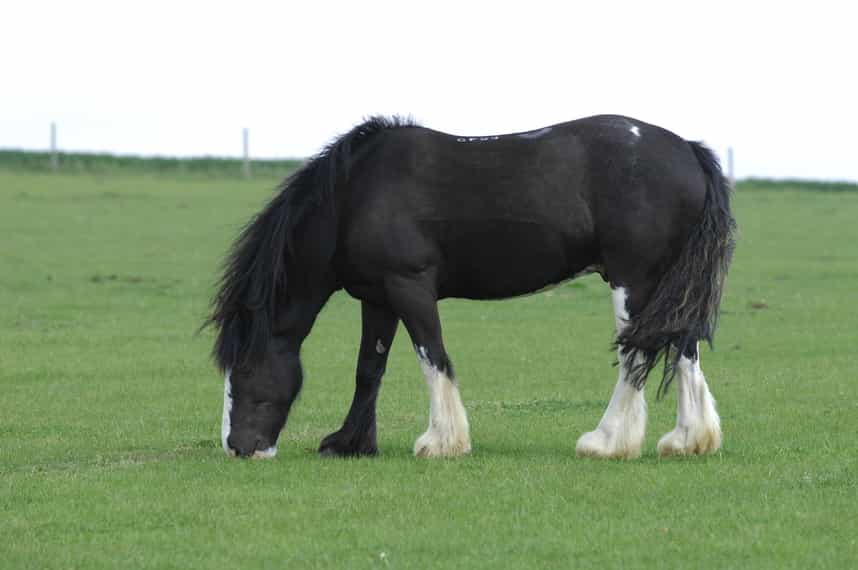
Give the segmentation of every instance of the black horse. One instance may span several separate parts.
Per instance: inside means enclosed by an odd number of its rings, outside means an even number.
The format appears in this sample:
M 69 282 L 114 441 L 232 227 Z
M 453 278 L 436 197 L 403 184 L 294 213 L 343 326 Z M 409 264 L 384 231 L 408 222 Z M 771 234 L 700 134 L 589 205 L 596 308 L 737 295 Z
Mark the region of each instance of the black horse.
M 678 376 L 678 424 L 657 445 L 662 455 L 710 452 L 720 447 L 722 430 L 713 400 L 699 366 L 698 340 L 712 341 L 723 284 L 734 244 L 728 185 L 711 150 L 661 128 L 622 116 L 596 116 L 523 133 L 476 137 L 459 137 L 427 129 L 403 119 L 372 118 L 335 140 L 280 185 L 274 198 L 245 228 L 231 250 L 209 322 L 218 328 L 214 354 L 225 376 L 222 444 L 229 455 L 270 457 L 303 381 L 299 351 L 319 312 L 334 291 L 343 289 L 362 302 L 362 329 L 353 402 L 342 427 L 321 441 L 321 455 L 376 455 L 376 399 L 399 319 L 405 322 L 430 392 L 430 424 L 413 449 L 418 456 L 457 456 L 471 450 L 467 418 L 441 332 L 437 303 L 441 298 L 500 299 L 531 293 L 583 274 L 598 272 L 613 290 L 620 376 L 606 411 L 596 429 L 578 439 L 577 454 L 598 457 L 638 457 L 644 436 L 646 409 L 642 390 L 650 370 L 663 358 L 664 368 L 659 394 Z

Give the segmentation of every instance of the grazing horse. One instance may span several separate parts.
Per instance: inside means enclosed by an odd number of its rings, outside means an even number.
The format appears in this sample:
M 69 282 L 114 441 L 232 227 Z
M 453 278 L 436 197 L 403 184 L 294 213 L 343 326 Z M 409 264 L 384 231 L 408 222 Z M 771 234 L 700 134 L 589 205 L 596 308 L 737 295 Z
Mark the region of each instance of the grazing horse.
M 333 141 L 281 184 L 271 202 L 247 224 L 230 251 L 208 323 L 217 327 L 214 356 L 225 376 L 222 443 L 227 454 L 243 457 L 273 457 L 276 442 L 303 382 L 299 351 L 319 312 L 334 292 L 343 289 L 362 302 L 362 328 L 353 401 L 341 428 L 323 439 L 318 452 L 326 456 L 376 455 L 376 398 L 399 320 L 405 323 L 429 391 L 429 426 L 413 446 L 416 456 L 459 456 L 471 450 L 468 422 L 449 355 L 443 343 L 437 303 L 442 298 L 499 299 L 527 294 L 584 274 L 597 272 L 610 285 L 616 322 L 619 377 L 601 422 L 577 441 L 577 455 L 605 458 L 639 457 L 647 420 L 643 389 L 649 372 L 664 359 L 659 396 L 675 376 L 679 383 L 677 424 L 657 445 L 661 455 L 710 453 L 721 446 L 720 419 L 700 366 L 698 340 L 712 341 L 723 285 L 733 249 L 735 225 L 729 206 L 729 186 L 713 153 L 700 143 L 687 141 L 662 128 L 622 116 L 595 116 L 526 132 L 494 136 L 460 137 L 420 127 L 407 119 L 374 117 Z

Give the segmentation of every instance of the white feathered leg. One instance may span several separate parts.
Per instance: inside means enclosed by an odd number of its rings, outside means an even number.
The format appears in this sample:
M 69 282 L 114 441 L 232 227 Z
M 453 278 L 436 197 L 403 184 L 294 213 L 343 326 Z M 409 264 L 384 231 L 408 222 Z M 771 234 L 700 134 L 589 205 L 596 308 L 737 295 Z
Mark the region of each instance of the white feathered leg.
M 415 456 L 434 457 L 452 457 L 468 454 L 471 450 L 468 419 L 455 381 L 428 361 L 418 346 L 417 351 L 423 373 L 429 390 L 430 402 L 429 428 L 415 441 L 414 452 Z
M 719 418 L 713 398 L 701 369 L 698 349 L 696 358 L 690 359 L 682 356 L 678 362 L 676 377 L 678 395 L 677 400 L 677 420 L 676 427 L 661 438 L 657 446 L 660 456 L 699 454 L 714 452 L 721 447 L 722 435 Z
M 619 377 L 607 408 L 596 429 L 581 436 L 576 444 L 576 455 L 600 458 L 613 458 L 632 459 L 640 456 L 646 428 L 647 410 L 643 390 L 638 390 L 626 381 L 629 371 L 629 364 L 618 350 L 619 368 Z M 612 290 L 612 296 L 618 333 L 622 330 L 628 318 L 626 306 L 627 292 L 621 287 Z

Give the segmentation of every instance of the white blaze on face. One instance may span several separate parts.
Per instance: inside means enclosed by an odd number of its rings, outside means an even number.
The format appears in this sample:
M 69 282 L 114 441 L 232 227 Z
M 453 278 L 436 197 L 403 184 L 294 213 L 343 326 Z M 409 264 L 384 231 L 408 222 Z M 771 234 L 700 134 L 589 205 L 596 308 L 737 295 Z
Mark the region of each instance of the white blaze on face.
M 225 375 L 224 384 L 224 397 L 221 434 L 222 447 L 227 454 L 232 457 L 236 455 L 235 451 L 230 448 L 228 444 L 228 439 L 231 432 L 231 413 L 233 406 L 232 389 L 230 379 L 231 370 L 227 370 Z M 270 447 L 262 450 L 256 450 L 252 458 L 267 459 L 275 457 L 277 453 L 277 448 L 275 444 Z
M 225 452 L 230 456 L 234 456 L 235 454 L 229 447 L 227 441 L 231 431 L 231 420 L 230 416 L 233 404 L 231 391 L 230 370 L 227 370 L 225 375 L 224 386 L 224 396 L 221 437 L 222 445 Z

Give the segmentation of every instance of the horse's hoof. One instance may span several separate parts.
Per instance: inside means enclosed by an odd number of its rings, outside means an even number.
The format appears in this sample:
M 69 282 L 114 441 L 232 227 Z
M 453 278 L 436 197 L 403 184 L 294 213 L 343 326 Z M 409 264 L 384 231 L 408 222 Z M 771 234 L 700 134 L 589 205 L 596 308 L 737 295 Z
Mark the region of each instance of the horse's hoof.
M 720 449 L 722 441 L 722 435 L 719 424 L 708 426 L 702 426 L 695 429 L 687 427 L 677 427 L 663 436 L 659 441 L 657 447 L 659 455 L 663 457 L 708 454 Z
M 623 445 L 619 445 L 617 441 L 604 431 L 600 429 L 583 434 L 579 439 L 576 445 L 576 455 L 579 457 L 586 457 L 602 459 L 635 459 L 641 456 L 641 441 L 635 444 Z
M 415 443 L 414 450 L 414 455 L 418 457 L 457 457 L 471 453 L 471 444 L 468 435 L 451 438 L 441 438 L 434 432 L 430 430 L 419 437 Z
M 368 456 L 374 456 L 378 454 L 378 450 L 375 442 L 365 441 L 355 441 L 351 438 L 343 437 L 340 432 L 335 432 L 325 437 L 322 441 L 319 447 L 318 452 L 321 457 L 345 457 Z

